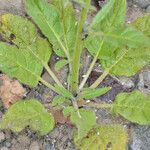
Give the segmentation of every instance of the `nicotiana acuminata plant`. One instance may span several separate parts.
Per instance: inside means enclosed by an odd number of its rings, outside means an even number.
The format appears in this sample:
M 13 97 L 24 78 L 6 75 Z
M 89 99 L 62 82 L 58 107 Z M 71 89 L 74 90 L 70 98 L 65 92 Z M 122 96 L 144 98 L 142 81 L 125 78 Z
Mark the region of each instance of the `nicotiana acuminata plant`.
M 80 4 L 81 10 L 80 17 L 78 20 L 75 14 L 72 0 L 55 0 L 48 4 L 46 0 L 25 0 L 26 11 L 33 21 L 23 17 L 11 14 L 5 14 L 0 17 L 0 35 L 4 38 L 0 43 L 0 70 L 11 77 L 15 77 L 21 82 L 31 87 L 36 87 L 40 82 L 58 94 L 50 105 L 58 109 L 63 111 L 65 117 L 69 117 L 71 122 L 76 125 L 77 131 L 75 137 L 75 142 L 78 148 L 85 150 L 92 150 L 106 149 L 109 145 L 113 150 L 124 150 L 127 137 L 126 133 L 121 125 L 97 125 L 95 112 L 89 109 L 85 105 L 81 108 L 78 108 L 78 102 L 83 101 L 88 99 L 92 100 L 96 97 L 103 95 L 111 89 L 111 87 L 98 88 L 98 86 L 109 74 L 117 76 L 132 76 L 139 72 L 143 67 L 150 63 L 150 13 L 131 24 L 125 24 L 126 8 L 126 0 L 109 0 L 107 4 L 101 9 L 93 19 L 92 23 L 88 27 L 87 37 L 85 37 L 83 31 L 87 17 L 88 12 L 93 10 L 89 0 L 79 1 L 74 1 Z M 12 105 L 3 117 L 0 124 L 1 129 L 11 129 L 12 131 L 19 132 L 28 126 L 33 130 L 42 135 L 49 133 L 54 127 L 54 118 L 51 114 L 47 112 L 43 105 L 33 98 L 29 100 L 22 100 Z M 144 125 L 150 124 L 150 97 L 136 90 L 130 93 L 122 93 L 117 96 L 113 104 L 103 104 L 89 103 L 88 106 L 102 108 L 107 108 L 111 110 L 113 114 L 120 115 L 132 122 Z M 57 71 L 67 65 L 69 69 L 67 83 L 67 87 L 61 83 L 48 64 L 48 63 L 53 52 L 61 58 L 54 66 Z M 80 83 L 79 80 L 79 72 L 82 66 L 80 61 L 82 52 L 86 48 L 93 57 L 93 61 L 89 64 L 89 68 Z M 103 67 L 103 73 L 89 88 L 86 84 L 90 74 L 94 67 L 97 59 Z M 40 76 L 44 67 L 56 84 L 50 84 Z M 41 32 L 46 38 L 42 38 L 38 32 L 36 27 L 37 25 Z M 96 144 L 90 141 L 99 141 L 103 141 Z M 97 137 L 97 132 L 102 133 Z M 110 140 L 113 143 L 109 144 Z

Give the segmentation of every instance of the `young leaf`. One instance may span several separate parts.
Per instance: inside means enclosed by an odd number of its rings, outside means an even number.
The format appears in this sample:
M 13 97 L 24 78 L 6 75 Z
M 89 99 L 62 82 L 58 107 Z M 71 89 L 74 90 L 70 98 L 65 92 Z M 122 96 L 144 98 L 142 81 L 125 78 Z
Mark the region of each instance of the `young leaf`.
M 109 0 L 109 2 L 102 8 L 103 9 L 99 11 L 93 20 L 92 24 L 91 24 L 90 28 L 95 30 L 98 31 L 109 31 L 110 28 L 117 28 L 119 26 L 123 25 L 125 21 L 126 9 L 126 0 Z
M 13 43 L 13 45 L 2 42 L 0 42 L 0 70 L 1 70 L 9 75 L 18 79 L 22 82 L 29 85 L 30 86 L 34 87 L 38 84 L 39 78 L 42 72 L 43 68 L 44 65 L 47 64 L 51 54 L 51 48 L 49 44 L 46 40 L 39 37 L 37 31 L 35 27 L 31 22 L 26 19 L 19 16 L 8 14 L 1 16 L 1 24 L 0 26 L 1 30 L 0 32 L 5 40 L 11 43 Z
M 11 106 L 7 113 L 4 115 L 0 123 L 0 128 L 3 129 L 9 129 L 15 132 L 19 132 L 23 130 L 25 127 L 29 126 L 32 130 L 36 131 L 41 135 L 45 135 L 49 133 L 54 127 L 54 119 L 52 115 L 46 111 L 42 104 L 37 101 L 37 100 L 32 99 L 30 100 L 23 100 L 18 102 Z
M 61 93 L 62 96 L 68 98 L 72 99 L 73 97 L 72 93 L 64 88 L 59 86 L 55 84 L 56 89 L 60 92 L 58 93 Z
M 83 109 L 79 109 L 79 112 L 81 116 L 79 116 L 76 110 L 72 107 L 69 107 L 65 108 L 63 112 L 64 112 L 64 116 L 69 116 L 70 114 L 70 119 L 73 124 L 75 124 L 78 130 L 78 139 L 80 139 L 84 138 L 87 134 L 96 124 L 96 116 L 94 112 L 89 110 Z
M 53 107 L 54 106 L 58 106 L 57 105 L 59 106 L 64 103 L 69 101 L 70 103 L 70 101 L 62 96 L 58 96 L 60 95 L 56 96 L 55 96 L 52 102 Z
M 116 124 L 112 125 L 102 125 L 97 127 L 93 129 L 89 132 L 87 137 L 86 137 L 81 140 L 78 140 L 75 136 L 74 141 L 76 146 L 81 150 L 115 150 L 126 150 L 126 146 L 128 138 L 127 137 L 127 132 L 123 127 L 123 126 Z
M 113 112 L 117 115 L 118 114 L 129 120 L 129 121 L 137 123 L 142 125 L 146 125 L 150 124 L 150 116 L 149 118 L 150 112 L 150 96 L 149 96 L 138 91 L 135 91 L 131 93 L 122 93 L 117 96 L 114 104 L 113 105 L 113 109 L 112 107 Z
M 105 94 L 106 93 L 110 90 L 111 90 L 111 87 L 103 87 L 105 88 L 100 88 L 96 89 L 88 88 L 83 89 L 83 91 L 81 93 L 81 98 L 88 99 L 92 99 L 100 96 Z
M 76 31 L 75 18 L 72 5 L 69 1 L 65 7 L 66 8 L 59 7 L 61 2 L 62 1 L 56 1 L 57 5 L 48 4 L 46 1 L 47 0 L 26 0 L 26 6 L 28 14 L 32 17 L 35 22 L 39 27 L 44 35 L 49 39 L 50 43 L 52 43 L 54 51 L 60 56 L 64 57 L 65 56 L 70 57 L 69 55 L 69 51 L 72 51 L 74 47 L 73 48 L 74 42 L 75 33 Z
M 61 20 L 63 28 L 63 32 L 64 32 L 63 36 L 64 40 L 64 44 L 65 44 L 67 49 L 69 50 L 70 54 L 71 55 L 72 55 L 75 47 L 75 41 L 77 29 L 77 21 L 75 16 L 75 12 L 73 6 L 72 7 L 72 2 L 68 0 L 63 1 L 61 0 L 55 0 L 57 1 L 52 1 L 52 3 L 57 9 L 61 17 Z M 57 54 L 60 56 L 58 53 Z
M 68 61 L 66 59 L 62 59 L 62 60 L 57 61 L 55 65 L 55 70 L 57 71 L 61 70 L 64 66 L 68 64 Z
M 73 112 L 75 111 L 75 108 L 71 106 L 66 107 L 63 111 L 63 113 L 65 117 L 69 117 L 72 113 Z

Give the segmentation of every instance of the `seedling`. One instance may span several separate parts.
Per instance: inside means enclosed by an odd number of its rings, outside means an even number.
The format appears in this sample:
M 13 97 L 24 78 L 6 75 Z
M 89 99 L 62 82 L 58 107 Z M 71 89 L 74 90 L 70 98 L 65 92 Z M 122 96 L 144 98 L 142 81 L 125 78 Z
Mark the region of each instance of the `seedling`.
M 76 126 L 77 130 L 74 138 L 77 147 L 83 150 L 97 150 L 110 148 L 116 150 L 121 150 L 125 149 L 127 138 L 126 132 L 121 125 L 98 125 L 96 122 L 96 116 L 94 111 L 90 110 L 87 106 L 99 108 L 106 108 L 112 111 L 114 114 L 122 116 L 132 122 L 144 125 L 150 124 L 150 97 L 136 90 L 130 93 L 122 93 L 117 96 L 113 104 L 99 104 L 92 102 L 82 105 L 82 109 L 79 105 L 83 104 L 84 100 L 93 100 L 111 90 L 111 87 L 97 88 L 101 83 L 109 74 L 115 76 L 125 76 L 129 77 L 134 75 L 140 71 L 143 67 L 150 63 L 150 15 L 148 14 L 131 24 L 125 24 L 126 8 L 126 0 L 109 0 L 107 4 L 101 9 L 93 19 L 92 23 L 87 28 L 87 33 L 84 32 L 88 13 L 94 10 L 90 0 L 80 1 L 60 0 L 55 0 L 48 4 L 45 0 L 25 0 L 26 11 L 31 18 L 31 20 L 23 17 L 11 14 L 5 14 L 0 17 L 0 35 L 4 38 L 0 43 L 0 70 L 12 77 L 16 78 L 22 83 L 35 88 L 40 82 L 58 94 L 50 105 L 57 109 L 62 110 L 65 117 L 69 117 L 71 122 Z M 21 100 L 10 107 L 10 108 L 3 117 L 0 124 L 1 129 L 11 129 L 12 131 L 19 132 L 28 126 L 33 130 L 42 135 L 49 133 L 54 127 L 54 117 L 36 100 Z M 57 72 L 65 66 L 68 66 L 68 75 L 67 84 L 61 83 L 53 71 L 48 64 L 50 58 L 54 53 L 61 58 L 55 65 L 55 69 Z M 103 69 L 103 73 L 92 85 L 87 86 L 87 81 L 97 61 L 99 61 Z M 85 66 L 81 64 L 81 55 L 85 49 L 92 55 L 92 61 L 86 74 L 80 75 L 80 71 Z M 41 76 L 44 67 L 56 84 L 47 83 Z M 80 18 L 77 17 L 73 6 L 74 2 L 79 4 L 81 9 Z M 37 26 L 45 37 L 44 39 L 38 31 Z M 93 140 L 100 141 L 94 145 Z

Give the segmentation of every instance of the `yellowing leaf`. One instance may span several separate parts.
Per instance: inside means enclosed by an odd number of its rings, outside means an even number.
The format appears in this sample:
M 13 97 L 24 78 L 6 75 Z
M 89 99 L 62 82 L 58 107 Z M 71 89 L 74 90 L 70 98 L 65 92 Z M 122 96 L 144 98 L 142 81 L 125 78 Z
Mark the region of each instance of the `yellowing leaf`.
M 1 81 L 2 85 L 0 85 L 0 99 L 2 100 L 3 104 L 6 108 L 10 108 L 9 107 L 20 99 L 23 98 L 26 93 L 26 91 L 23 87 L 17 80 L 13 80 L 8 77 L 8 76 L 3 74 L 3 76 L 1 73 L 0 79 L 0 83 Z
M 86 137 L 81 140 L 78 140 L 75 136 L 74 142 L 75 140 L 75 145 L 81 150 L 126 150 L 127 138 L 127 133 L 125 129 L 120 125 L 115 124 L 113 125 L 102 125 L 95 128 L 90 131 Z
M 5 42 L 0 42 L 0 70 L 12 77 L 16 77 L 18 79 L 23 83 L 27 84 L 30 86 L 34 87 L 38 84 L 39 78 L 42 72 L 43 68 L 43 67 L 49 60 L 51 53 L 51 48 L 47 40 L 43 39 L 39 36 L 35 27 L 31 22 L 26 19 L 19 16 L 8 14 L 1 16 L 1 26 L 0 24 L 1 31 L 0 31 L 2 35 L 5 40 L 13 44 L 3 43 Z
M 0 123 L 0 128 L 3 129 L 9 129 L 15 132 L 19 132 L 23 130 L 25 127 L 29 126 L 32 130 L 36 131 L 41 135 L 45 135 L 49 133 L 54 127 L 54 119 L 52 115 L 46 111 L 43 105 L 36 100 L 32 99 L 30 100 L 26 100 L 20 101 L 11 106 L 7 113 L 4 115 Z
M 132 23 L 131 22 L 131 26 L 133 26 L 137 29 L 141 31 L 146 35 L 150 37 L 150 13 L 149 13 L 144 16 L 139 18 L 135 21 Z

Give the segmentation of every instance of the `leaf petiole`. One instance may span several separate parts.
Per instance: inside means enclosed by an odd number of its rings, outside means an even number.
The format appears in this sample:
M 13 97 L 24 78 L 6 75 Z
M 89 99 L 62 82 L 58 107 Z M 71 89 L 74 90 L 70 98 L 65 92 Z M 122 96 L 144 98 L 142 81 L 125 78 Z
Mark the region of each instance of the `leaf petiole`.
M 49 74 L 57 84 L 61 87 L 63 87 L 62 83 L 61 83 L 51 69 L 48 65 L 49 64 L 44 64 L 44 67 Z
M 39 76 L 39 81 L 44 85 L 55 92 L 61 95 L 61 93 L 56 89 L 58 88 L 56 88 L 52 85 L 40 77 Z
M 87 6 L 86 8 L 82 8 L 80 19 L 77 32 L 75 44 L 75 48 L 73 56 L 74 56 L 73 60 L 71 64 L 72 65 L 71 80 L 71 91 L 75 93 L 77 92 L 78 88 L 79 76 L 80 62 L 80 58 L 82 51 L 82 33 L 85 23 L 87 16 L 90 6 L 90 0 L 86 0 L 86 4 Z
M 100 52 L 102 48 L 104 41 L 104 39 L 101 43 L 100 47 L 95 56 L 86 74 L 84 77 L 84 78 L 81 83 L 79 87 L 79 91 L 81 91 L 83 88 L 86 82 L 89 77 L 89 75 L 90 75 L 97 60 Z
M 129 51 L 129 49 L 126 49 L 122 54 L 114 63 L 111 67 L 105 70 L 103 74 L 99 76 L 99 78 L 89 87 L 92 88 L 96 88 L 106 77 L 110 72 L 112 68 L 116 66 L 124 57 Z

